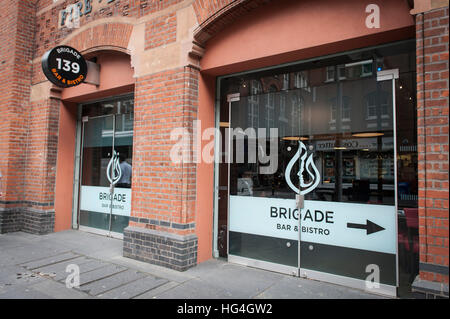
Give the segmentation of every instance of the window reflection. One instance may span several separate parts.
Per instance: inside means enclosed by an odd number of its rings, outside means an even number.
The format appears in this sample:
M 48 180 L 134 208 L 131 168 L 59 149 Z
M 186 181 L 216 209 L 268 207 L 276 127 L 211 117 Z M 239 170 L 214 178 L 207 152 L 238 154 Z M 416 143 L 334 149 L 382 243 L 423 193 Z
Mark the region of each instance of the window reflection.
M 295 195 L 286 183 L 286 167 L 298 149 L 300 140 L 314 156 L 314 163 L 320 174 L 320 182 L 317 188 L 306 196 L 309 200 L 328 200 L 393 205 L 394 198 L 393 124 L 389 113 L 392 108 L 392 101 L 387 97 L 392 96 L 390 83 L 377 82 L 375 77 L 361 76 L 357 78 L 347 76 L 345 82 L 335 81 L 325 84 L 322 76 L 327 74 L 322 68 L 307 71 L 249 81 L 248 97 L 242 99 L 233 105 L 231 128 L 253 128 L 278 129 L 278 170 L 273 174 L 268 175 L 258 174 L 261 163 L 232 163 L 231 168 L 231 194 L 266 197 L 293 198 Z M 296 175 L 299 170 L 298 164 L 294 169 L 291 177 L 297 188 L 300 180 Z M 251 140 L 247 137 L 245 146 L 258 144 Z M 367 116 L 367 110 L 373 113 L 374 117 Z
M 383 205 L 394 205 L 395 187 L 394 165 L 397 160 L 398 235 L 400 270 L 400 285 L 411 283 L 418 268 L 417 201 L 417 139 L 415 93 L 415 41 L 406 42 L 345 54 L 331 58 L 221 79 L 221 105 L 227 105 L 225 95 L 240 92 L 240 102 L 232 102 L 231 128 L 278 129 L 278 136 L 271 136 L 277 143 L 277 170 L 272 174 L 260 174 L 262 163 L 247 163 L 248 152 L 244 163 L 231 162 L 230 167 L 230 194 L 240 196 L 283 198 L 294 199 L 295 193 L 286 180 L 292 181 L 294 188 L 301 188 L 300 179 L 306 185 L 314 179 L 306 170 L 299 177 L 300 165 L 297 161 L 288 172 L 287 167 L 301 146 L 309 154 L 313 154 L 312 164 L 316 167 L 321 179 L 317 187 L 306 195 L 307 200 L 346 202 Z M 392 91 L 392 82 L 376 82 L 376 70 L 399 68 L 400 75 L 395 87 L 397 119 L 396 127 L 397 143 L 397 159 L 394 158 L 394 145 Z M 244 146 L 259 145 L 250 137 L 246 137 Z M 258 147 L 268 151 L 271 139 Z
M 82 112 L 82 116 L 96 117 L 97 116 L 117 114 L 126 114 L 133 113 L 134 109 L 134 97 L 124 97 L 113 99 L 115 100 L 101 101 L 83 105 Z
M 87 104 L 82 105 L 82 112 L 83 116 L 89 116 L 89 120 L 85 124 L 83 138 L 82 185 L 108 187 L 110 183 L 107 178 L 107 166 L 112 157 L 113 151 L 112 147 L 114 144 L 114 151 L 125 160 L 128 164 L 132 164 L 133 128 L 133 107 L 134 97 L 124 97 L 111 100 Z M 115 130 L 113 128 L 115 122 Z
M 255 128 L 278 129 L 278 171 L 266 176 L 258 173 L 261 163 L 232 163 L 231 168 L 231 194 L 238 194 L 238 189 L 245 187 L 244 193 L 248 196 L 268 196 L 293 199 L 294 195 L 286 182 L 285 172 L 287 165 L 298 149 L 300 140 L 314 155 L 314 163 L 320 173 L 320 183 L 316 190 L 306 195 L 309 200 L 332 200 L 392 205 L 394 201 L 394 174 L 392 108 L 392 89 L 390 84 L 376 81 L 376 68 L 399 67 L 402 86 L 401 92 L 397 92 L 397 111 L 402 112 L 397 124 L 399 206 L 417 207 L 417 159 L 414 103 L 401 95 L 414 96 L 414 63 L 410 53 L 403 53 L 373 56 L 370 52 L 353 56 L 345 56 L 346 60 L 336 64 L 333 60 L 322 62 L 323 66 L 318 67 L 312 63 L 306 65 L 287 67 L 281 72 L 271 71 L 250 74 L 245 77 L 233 77 L 222 80 L 222 95 L 239 92 L 241 97 L 232 110 L 232 128 Z M 298 185 L 298 167 L 294 167 L 292 179 Z M 246 138 L 247 145 L 254 143 Z

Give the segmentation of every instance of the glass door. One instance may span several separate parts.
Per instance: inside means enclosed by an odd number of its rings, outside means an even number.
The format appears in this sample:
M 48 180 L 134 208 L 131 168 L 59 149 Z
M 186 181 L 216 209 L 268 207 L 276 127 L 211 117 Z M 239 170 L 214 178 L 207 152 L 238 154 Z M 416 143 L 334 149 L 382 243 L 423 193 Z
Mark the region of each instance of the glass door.
M 229 96 L 229 112 L 230 126 L 227 134 L 225 150 L 228 156 L 229 170 L 228 243 L 228 261 L 290 274 L 297 275 L 299 264 L 298 246 L 299 240 L 298 224 L 299 212 L 295 201 L 296 193 L 291 190 L 285 178 L 285 172 L 288 166 L 293 173 L 299 171 L 299 159 L 292 161 L 300 146 L 300 130 L 302 101 L 300 89 L 290 91 L 289 94 L 281 94 L 270 88 L 265 92 L 261 81 L 253 80 L 250 84 L 251 95 L 240 97 L 236 95 Z M 298 187 L 299 177 L 292 183 Z
M 118 159 L 116 154 L 114 154 L 114 123 L 115 119 L 114 115 L 108 115 L 95 118 L 85 118 L 83 124 L 82 132 L 83 136 L 82 159 L 82 173 L 80 193 L 79 220 L 79 225 L 109 232 L 111 225 L 111 201 L 114 197 L 113 186 L 119 173 L 117 166 Z
M 121 114 L 115 115 L 114 146 L 114 153 L 116 157 L 116 166 L 120 171 L 120 177 L 116 175 L 112 178 L 113 182 L 114 200 L 112 211 L 111 227 L 110 231 L 117 233 L 123 233 L 123 229 L 128 226 L 131 209 L 131 186 L 132 176 L 133 120 L 133 113 Z
M 242 82 L 240 89 L 244 94 L 228 94 L 229 122 L 226 134 L 225 152 L 228 159 L 228 261 L 335 283 L 395 296 L 398 283 L 397 240 L 397 213 L 395 95 L 393 90 L 398 70 L 373 72 L 373 59 L 358 62 L 301 71 L 291 74 L 271 75 Z
M 305 103 L 305 112 L 318 116 L 317 111 L 326 101 L 330 108 L 329 126 L 333 129 L 325 135 L 317 134 L 318 128 L 308 127 L 308 121 L 302 121 L 306 148 L 311 154 L 300 156 L 300 179 L 307 175 L 316 175 L 320 177 L 306 193 L 299 223 L 300 231 L 300 276 L 333 282 L 366 290 L 395 296 L 398 283 L 397 239 L 397 210 L 395 100 L 395 79 L 398 75 L 398 70 L 379 71 L 376 77 L 352 77 L 348 69 L 344 76 L 329 84 L 314 87 L 316 98 Z M 302 187 L 309 186 L 300 180 L 300 194 Z M 336 66 L 335 74 L 339 74 L 339 66 Z
M 133 128 L 132 98 L 127 98 L 95 103 L 83 106 L 82 133 L 81 178 L 79 201 L 79 213 L 78 220 L 81 229 L 118 237 L 123 233 L 123 229 L 128 226 L 131 208 L 132 162 Z M 114 114 L 101 115 L 106 112 Z

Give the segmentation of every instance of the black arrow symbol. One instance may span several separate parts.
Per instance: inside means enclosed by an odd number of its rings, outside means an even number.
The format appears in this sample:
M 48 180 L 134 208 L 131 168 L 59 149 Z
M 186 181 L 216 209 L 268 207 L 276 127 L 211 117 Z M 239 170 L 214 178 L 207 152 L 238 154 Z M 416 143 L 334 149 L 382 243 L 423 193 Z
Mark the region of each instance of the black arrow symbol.
M 386 229 L 374 223 L 369 220 L 366 220 L 366 224 L 359 224 L 351 223 L 347 223 L 347 228 L 364 229 L 366 229 L 366 234 L 369 235 L 376 232 L 381 231 Z

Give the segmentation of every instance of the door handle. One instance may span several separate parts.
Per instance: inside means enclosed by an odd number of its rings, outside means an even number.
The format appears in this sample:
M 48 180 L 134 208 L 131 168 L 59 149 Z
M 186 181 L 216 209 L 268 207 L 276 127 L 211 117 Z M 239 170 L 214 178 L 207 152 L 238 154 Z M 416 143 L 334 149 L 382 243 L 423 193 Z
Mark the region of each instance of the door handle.
M 299 210 L 304 208 L 304 195 L 296 194 L 296 206 Z

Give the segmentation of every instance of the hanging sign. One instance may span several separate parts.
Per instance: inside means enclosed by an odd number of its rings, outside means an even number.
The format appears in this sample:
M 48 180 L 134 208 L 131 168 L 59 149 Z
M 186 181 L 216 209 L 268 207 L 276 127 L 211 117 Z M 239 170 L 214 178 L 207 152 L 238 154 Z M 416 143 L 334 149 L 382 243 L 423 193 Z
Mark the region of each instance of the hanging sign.
M 67 46 L 57 46 L 44 54 L 42 58 L 42 65 L 43 71 L 48 80 L 59 87 L 65 88 L 77 86 L 85 81 L 87 74 L 87 63 L 81 54 L 74 48 Z

